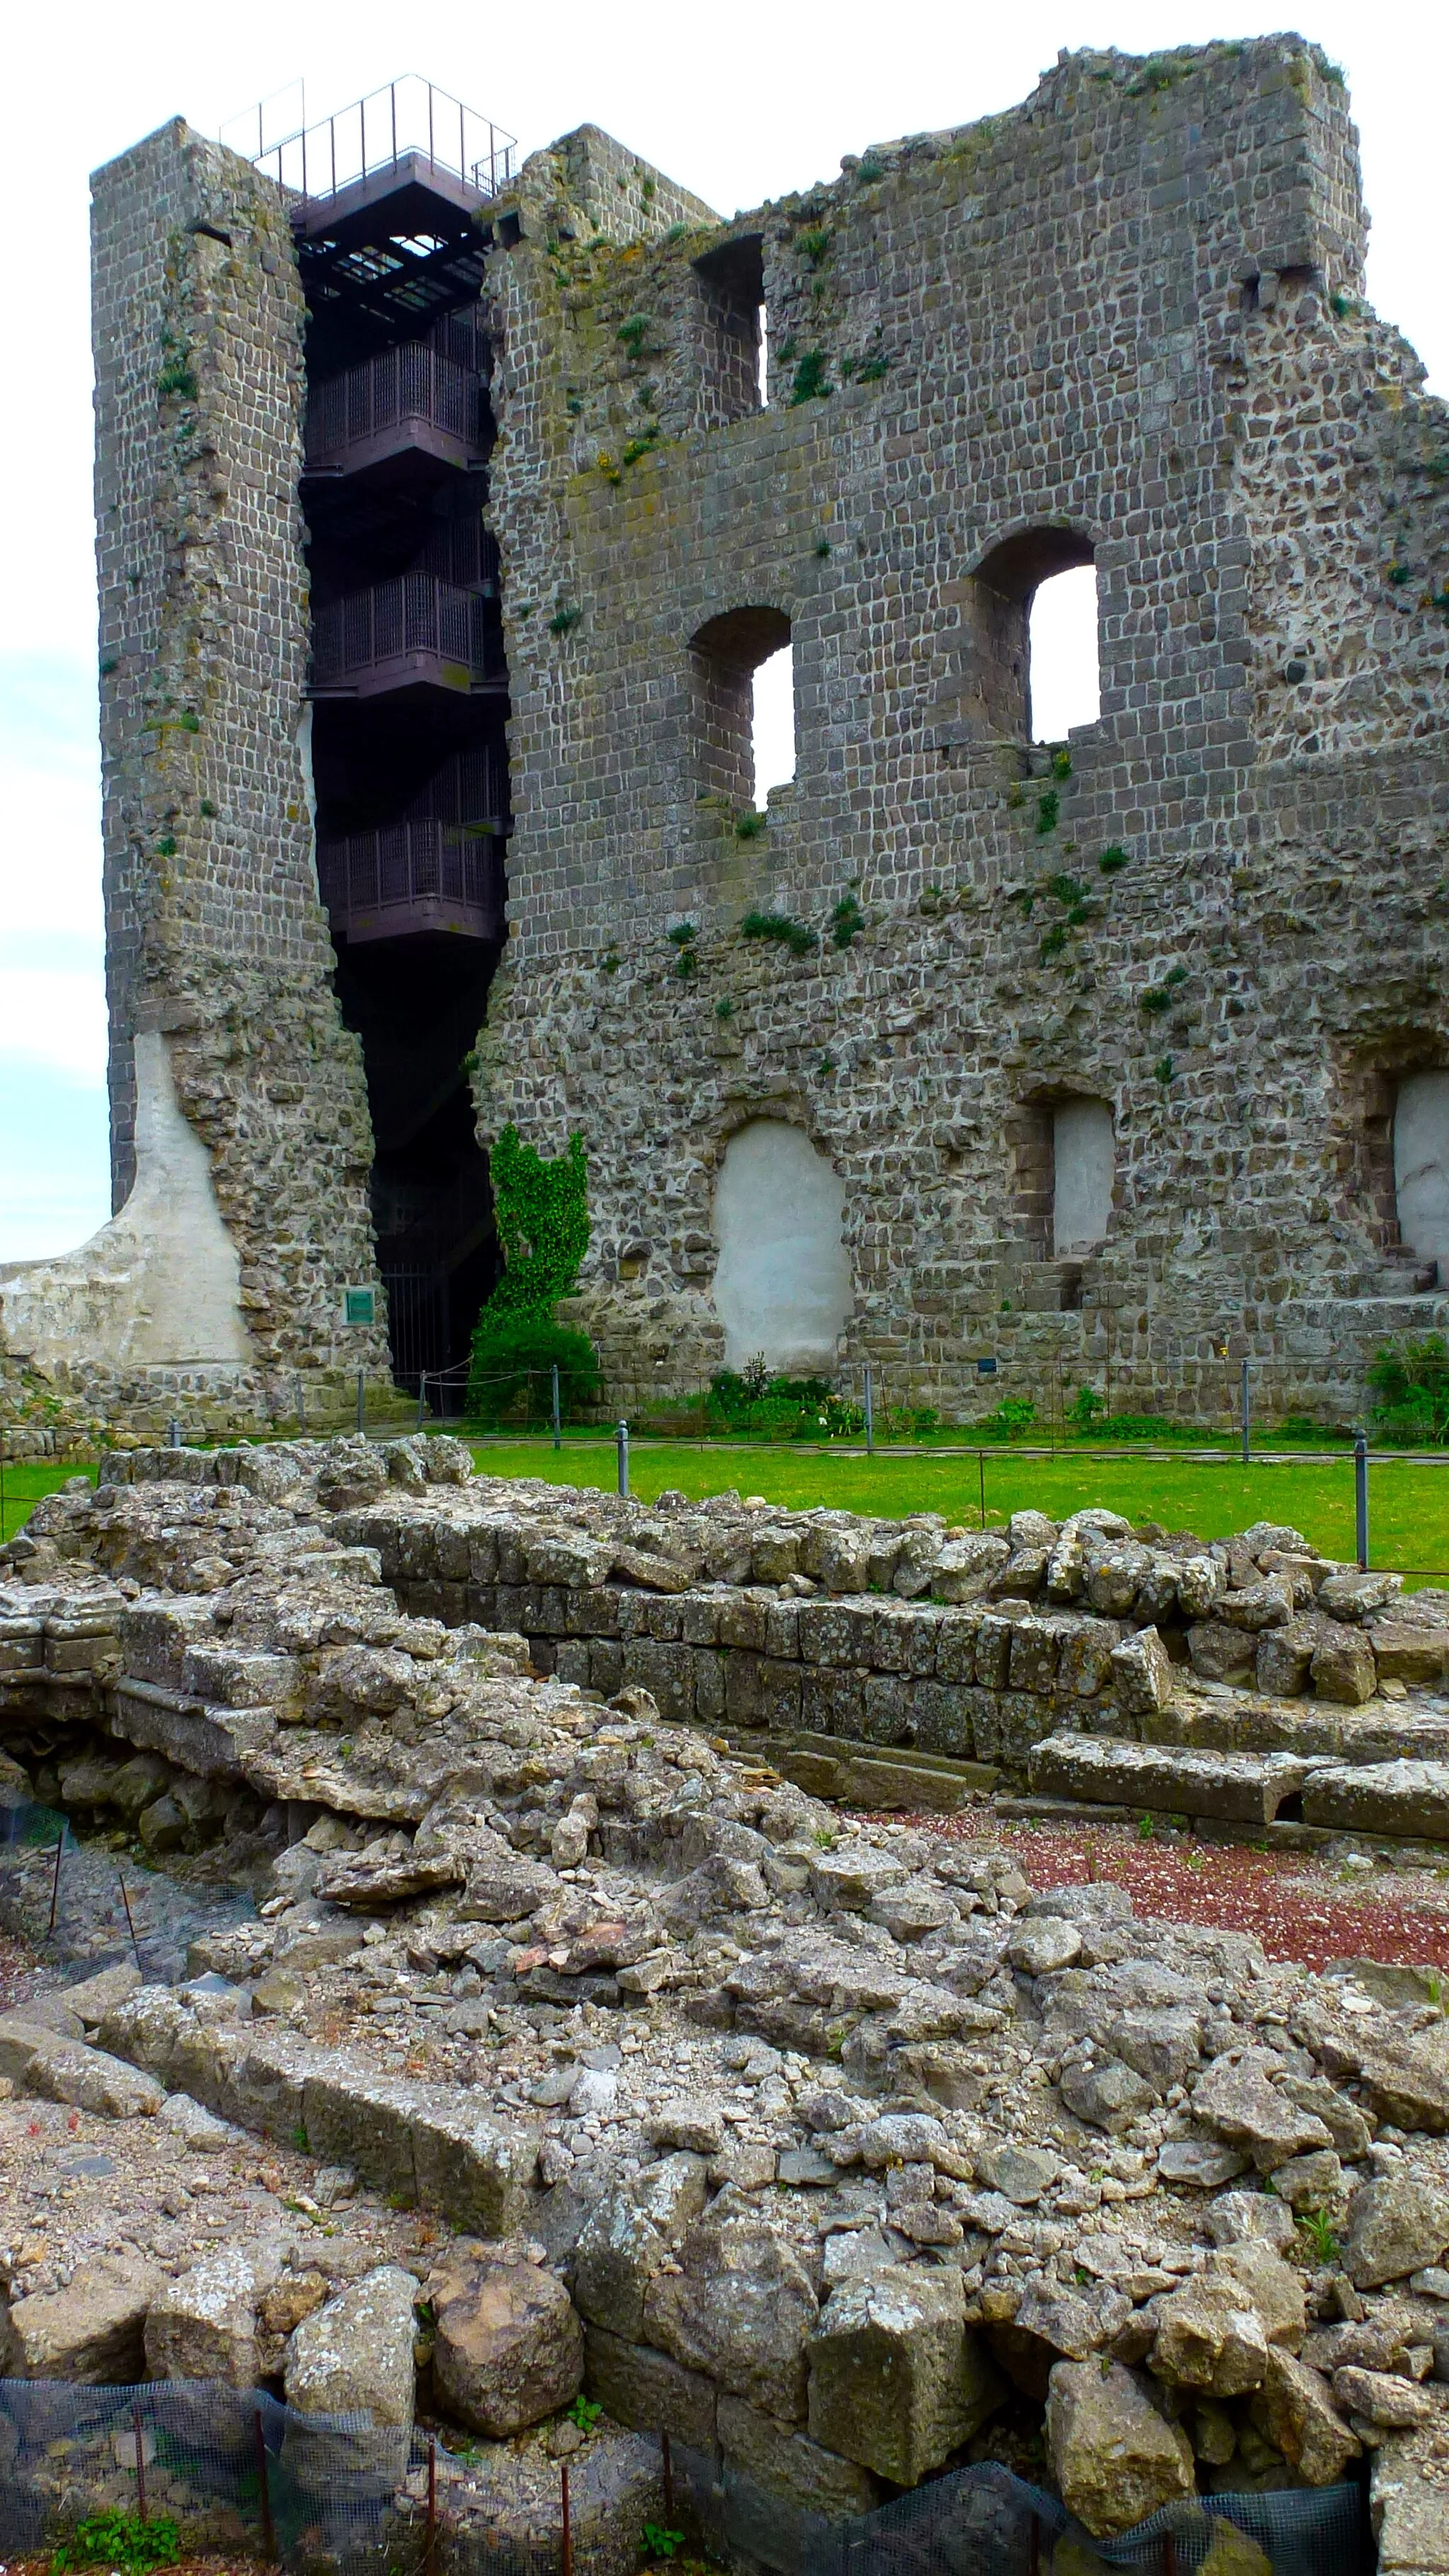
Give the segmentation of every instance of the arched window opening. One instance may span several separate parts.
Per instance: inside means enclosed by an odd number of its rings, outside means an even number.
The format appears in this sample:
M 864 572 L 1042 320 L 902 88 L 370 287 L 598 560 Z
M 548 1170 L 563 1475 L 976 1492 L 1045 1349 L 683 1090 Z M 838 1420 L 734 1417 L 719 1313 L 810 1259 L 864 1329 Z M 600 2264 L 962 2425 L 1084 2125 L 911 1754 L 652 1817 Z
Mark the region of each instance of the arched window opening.
M 1098 649 L 1098 611 L 1095 569 L 1089 564 L 1062 572 L 1043 581 L 1032 595 L 1028 615 L 1028 704 L 1030 739 L 1061 743 L 1074 728 L 1097 722 L 1100 715 L 1100 683 Z
M 1075 726 L 1096 721 L 1100 712 L 1097 610 L 1093 544 L 1083 532 L 1060 525 L 1023 529 L 997 546 L 980 564 L 970 584 L 964 614 L 967 647 L 960 682 L 961 713 L 969 732 L 1023 743 L 1061 739 Z
M 1421 1260 L 1437 1264 L 1440 1285 L 1449 1273 L 1449 1070 L 1429 1070 L 1408 1074 L 1399 1081 L 1393 1117 L 1393 1155 L 1396 1210 L 1402 1243 Z
M 736 812 L 759 806 L 769 788 L 794 775 L 794 698 L 790 620 L 781 610 L 763 606 L 744 606 L 710 619 L 693 637 L 691 647 L 697 794 L 719 796 Z

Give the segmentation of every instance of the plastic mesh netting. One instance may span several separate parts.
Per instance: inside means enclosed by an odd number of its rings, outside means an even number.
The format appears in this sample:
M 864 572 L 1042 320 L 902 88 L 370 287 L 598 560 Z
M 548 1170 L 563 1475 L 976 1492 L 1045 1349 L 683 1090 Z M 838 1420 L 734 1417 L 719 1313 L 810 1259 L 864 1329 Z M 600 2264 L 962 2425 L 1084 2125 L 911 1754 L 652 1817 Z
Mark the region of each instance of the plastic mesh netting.
M 725 2564 L 747 2561 L 783 2576 L 1098 2576 L 1115 2567 L 1166 2576 L 1352 2576 L 1371 2563 L 1361 2487 L 1222 2495 L 1172 2506 L 1112 2541 L 1094 2541 L 1056 2500 L 992 2463 L 937 2478 L 872 2514 L 837 2523 L 756 2484 L 726 2461 L 638 2434 L 583 2445 L 569 2464 L 569 2546 L 564 2552 L 563 2465 L 537 2446 L 493 2444 L 447 2448 L 407 2429 L 375 2429 L 366 2416 L 304 2416 L 265 2394 L 204 2380 L 112 2387 L 0 2380 L 0 2558 L 45 2550 L 84 2519 L 112 2508 L 173 2518 L 187 2547 L 243 2551 L 294 2570 L 348 2570 L 348 2576 L 563 2576 L 634 2576 L 646 2554 L 645 2525 L 674 2526 Z
M 990 2462 L 931 2481 L 872 2514 L 824 2528 L 802 2557 L 804 2576 L 945 2576 L 1088 2576 L 1096 2566 L 1149 2570 L 1157 2576 L 1266 2576 L 1265 2560 L 1276 2576 L 1353 2576 L 1370 2562 L 1363 2492 L 1358 2485 L 1221 2494 L 1174 2504 L 1112 2540 L 1094 2540 L 1057 2500 Z

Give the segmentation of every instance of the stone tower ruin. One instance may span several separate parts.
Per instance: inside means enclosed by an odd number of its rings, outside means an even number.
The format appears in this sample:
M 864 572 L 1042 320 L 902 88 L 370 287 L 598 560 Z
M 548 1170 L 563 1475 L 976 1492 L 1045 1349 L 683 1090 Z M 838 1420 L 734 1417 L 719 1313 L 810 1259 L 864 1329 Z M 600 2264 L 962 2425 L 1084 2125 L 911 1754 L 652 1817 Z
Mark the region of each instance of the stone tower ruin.
M 75 1363 L 83 1330 L 132 1404 L 161 1363 L 208 1363 L 211 1401 L 275 1416 L 300 1378 L 320 1417 L 353 1383 L 456 1365 L 494 1268 L 485 1154 L 508 1120 L 544 1153 L 584 1136 L 594 1237 L 572 1312 L 599 1344 L 612 1406 L 658 1402 L 751 1355 L 834 1377 L 872 1359 L 894 1396 L 969 1417 L 991 1360 L 1097 1384 L 1141 1409 L 1210 1414 L 1242 1356 L 1260 1363 L 1276 1410 L 1351 1419 L 1378 1342 L 1445 1323 L 1438 1264 L 1449 1257 L 1449 757 L 1449 423 L 1411 350 L 1363 302 L 1364 209 L 1343 81 L 1312 45 L 1278 37 L 1156 56 L 1066 55 L 1015 111 L 847 157 L 838 180 L 725 221 L 591 126 L 524 161 L 432 91 L 433 132 L 357 168 L 314 132 L 258 167 L 174 122 L 99 172 L 95 187 L 98 503 L 114 1161 L 118 1205 L 145 1186 L 160 1209 L 116 1286 L 115 1228 L 78 1256 L 0 1281 L 9 1348 Z M 1034 738 L 1029 613 L 1044 580 L 1090 562 L 1096 574 L 1101 714 L 1058 745 Z M 790 647 L 797 775 L 757 804 L 750 752 L 753 672 Z

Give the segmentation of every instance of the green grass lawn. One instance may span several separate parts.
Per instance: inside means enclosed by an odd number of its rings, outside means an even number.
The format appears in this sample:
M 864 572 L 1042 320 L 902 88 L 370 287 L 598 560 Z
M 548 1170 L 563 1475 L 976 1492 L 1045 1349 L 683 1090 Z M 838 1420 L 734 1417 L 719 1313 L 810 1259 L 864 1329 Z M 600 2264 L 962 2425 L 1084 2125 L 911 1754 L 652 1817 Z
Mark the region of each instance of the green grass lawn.
M 94 1480 L 96 1469 L 72 1462 L 57 1465 L 27 1462 L 23 1463 L 0 1463 L 0 1543 L 14 1535 L 24 1524 L 38 1499 L 43 1495 L 57 1489 L 79 1474 L 84 1474 Z
M 1092 1504 L 1208 1538 L 1224 1536 L 1263 1519 L 1290 1522 L 1327 1553 L 1351 1560 L 1355 1548 L 1352 1459 L 1261 1459 L 1245 1470 L 1236 1457 L 1035 1456 L 999 1449 L 984 1454 L 986 1524 L 999 1526 L 1016 1508 L 1037 1507 L 1057 1518 Z M 980 1524 L 982 1472 L 976 1453 L 885 1452 L 870 1458 L 853 1449 L 816 1449 L 799 1444 L 698 1446 L 636 1440 L 631 1447 L 631 1489 L 646 1502 L 668 1487 L 699 1499 L 732 1487 L 793 1509 L 824 1505 L 891 1517 L 929 1509 L 970 1527 Z M 1377 1457 L 1370 1466 L 1370 1555 L 1372 1564 L 1402 1571 L 1412 1580 L 1449 1579 L 1449 1461 L 1442 1464 Z M 572 1436 L 557 1454 L 548 1439 L 474 1442 L 477 1465 L 487 1474 L 614 1490 L 616 1472 L 613 1442 Z M 5 1466 L 0 1534 L 13 1536 L 39 1497 L 83 1470 L 73 1464 Z

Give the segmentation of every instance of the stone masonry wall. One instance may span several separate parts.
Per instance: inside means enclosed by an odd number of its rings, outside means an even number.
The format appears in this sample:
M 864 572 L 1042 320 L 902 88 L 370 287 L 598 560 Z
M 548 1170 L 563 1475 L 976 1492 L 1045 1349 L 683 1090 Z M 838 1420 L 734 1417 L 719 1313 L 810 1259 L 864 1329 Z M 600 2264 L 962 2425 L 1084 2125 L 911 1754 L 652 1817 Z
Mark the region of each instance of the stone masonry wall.
M 315 1419 L 340 1408 L 353 1371 L 387 1376 L 385 1333 L 342 1328 L 343 1284 L 377 1284 L 367 1186 L 373 1146 L 360 1056 L 331 991 L 333 956 L 317 888 L 303 739 L 308 604 L 298 495 L 304 307 L 283 200 L 268 181 L 176 120 L 106 167 L 95 178 L 94 277 L 105 864 L 115 1198 L 123 1202 L 133 1177 L 134 1033 L 165 1031 L 182 1109 L 209 1149 L 220 1211 L 240 1254 L 241 1304 L 256 1358 L 256 1384 L 233 1390 L 236 1416 L 276 1411 L 267 1389 L 279 1372 L 309 1371 Z
M 594 1243 L 576 1302 L 623 1406 L 700 1383 L 723 1353 L 712 1297 L 714 1184 L 730 1133 L 762 1114 L 803 1126 L 841 1175 L 856 1297 L 840 1360 L 873 1359 L 901 1398 L 972 1409 L 981 1353 L 1112 1384 L 1116 1401 L 1209 1410 L 1240 1355 L 1260 1361 L 1273 1408 L 1345 1417 L 1361 1406 L 1364 1357 L 1389 1332 L 1442 1326 L 1447 1310 L 1399 1247 L 1384 1171 L 1385 1103 L 1400 1072 L 1449 1061 L 1443 997 L 1449 428 L 1406 344 L 1364 309 L 1356 143 L 1339 77 L 1296 38 L 1154 57 L 1066 56 L 1018 110 L 846 161 L 841 179 L 713 229 L 640 196 L 635 240 L 604 237 L 590 133 L 528 163 L 489 271 L 499 443 L 491 472 L 512 677 L 510 935 L 474 1077 L 483 1138 L 511 1119 L 546 1152 L 580 1129 L 590 1158 Z M 1091 552 L 1098 576 L 1102 709 L 1055 764 L 1029 737 L 1021 650 L 1031 581 Z M 795 653 L 798 771 L 745 838 L 719 740 L 722 669 L 692 639 L 733 616 L 734 654 L 758 660 L 788 618 Z M 1055 1099 L 1106 1099 L 1117 1131 L 1109 1237 L 1072 1278 L 1044 1255 L 1032 1137 Z M 818 938 L 803 955 L 741 934 L 751 907 L 797 916 Z M 749 390 L 752 275 L 769 312 L 770 405 Z M 836 906 L 852 894 L 866 926 L 835 944 Z

